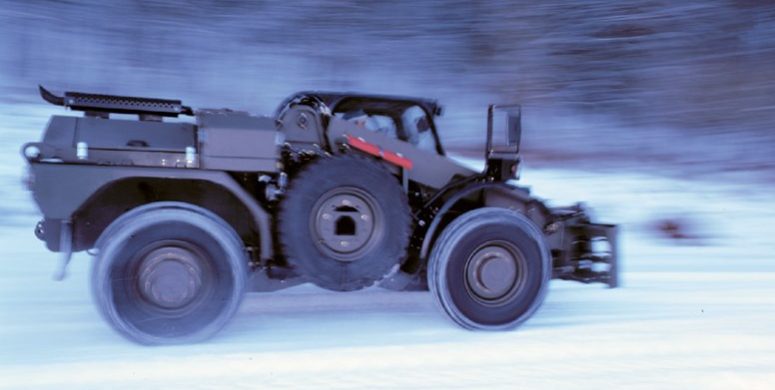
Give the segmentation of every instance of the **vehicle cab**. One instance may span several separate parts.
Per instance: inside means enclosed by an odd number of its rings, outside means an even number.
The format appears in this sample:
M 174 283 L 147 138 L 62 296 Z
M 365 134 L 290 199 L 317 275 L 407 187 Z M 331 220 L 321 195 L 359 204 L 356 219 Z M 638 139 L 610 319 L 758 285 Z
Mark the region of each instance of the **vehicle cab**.
M 442 107 L 434 100 L 410 97 L 378 95 L 370 95 L 351 93 L 340 93 L 308 91 L 294 94 L 283 102 L 277 110 L 277 117 L 282 118 L 293 107 L 301 105 L 310 107 L 314 111 L 329 117 L 341 120 L 350 120 L 354 114 L 359 113 L 364 122 L 362 127 L 370 131 L 384 135 L 390 138 L 408 143 L 420 150 L 434 152 L 439 155 L 444 155 L 444 150 L 439 138 L 434 118 L 442 114 Z M 293 133 L 294 124 L 291 123 L 289 130 Z M 302 125 L 309 123 L 309 120 L 301 120 Z M 295 138 L 290 134 L 290 141 Z

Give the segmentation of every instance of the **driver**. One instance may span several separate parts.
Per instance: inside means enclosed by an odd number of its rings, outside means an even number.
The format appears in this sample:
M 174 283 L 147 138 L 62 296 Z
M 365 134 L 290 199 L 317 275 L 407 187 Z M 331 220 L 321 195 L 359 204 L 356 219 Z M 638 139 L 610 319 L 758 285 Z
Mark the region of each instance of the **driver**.
M 358 110 L 353 110 L 348 112 L 344 114 L 342 118 L 346 120 L 350 121 L 360 128 L 366 129 L 366 125 L 369 117 L 364 110 L 360 109 L 356 109 Z

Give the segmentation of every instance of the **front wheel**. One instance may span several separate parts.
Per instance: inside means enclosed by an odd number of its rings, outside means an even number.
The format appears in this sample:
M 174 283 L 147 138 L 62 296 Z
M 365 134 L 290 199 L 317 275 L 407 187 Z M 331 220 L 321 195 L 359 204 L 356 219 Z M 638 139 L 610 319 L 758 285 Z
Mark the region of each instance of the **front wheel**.
M 191 205 L 170 202 L 162 205 L 149 204 L 126 214 L 115 221 L 104 231 L 97 244 L 98 252 L 92 271 L 92 293 L 99 311 L 115 330 L 130 340 L 143 344 L 166 344 L 196 342 L 209 338 L 222 328 L 235 313 L 243 297 L 247 272 L 247 259 L 240 239 L 228 224 L 207 210 Z
M 438 304 L 455 323 L 467 329 L 501 330 L 514 328 L 529 318 L 543 302 L 551 273 L 551 259 L 541 232 L 530 220 L 520 213 L 500 208 L 481 208 L 466 213 L 452 221 L 444 230 L 435 243 L 428 264 L 428 282 L 430 289 Z

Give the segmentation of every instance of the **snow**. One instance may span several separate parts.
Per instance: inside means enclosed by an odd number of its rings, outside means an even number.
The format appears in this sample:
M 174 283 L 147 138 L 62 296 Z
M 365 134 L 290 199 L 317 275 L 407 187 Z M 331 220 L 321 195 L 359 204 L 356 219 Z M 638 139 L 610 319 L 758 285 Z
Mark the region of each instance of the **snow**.
M 31 232 L 38 217 L 30 196 L 20 184 L 24 169 L 18 150 L 23 142 L 36 140 L 51 110 L 17 105 L 13 112 L 3 112 L 0 128 L 0 194 L 2 198 L 0 232 L 0 388 L 253 388 L 276 387 L 311 388 L 593 388 L 626 386 L 630 388 L 771 388 L 775 378 L 775 263 L 772 245 L 775 189 L 753 183 L 678 180 L 655 175 L 523 167 L 523 180 L 535 193 L 558 205 L 581 200 L 590 204 L 598 221 L 621 223 L 622 289 L 553 280 L 546 302 L 529 322 L 514 332 L 471 332 L 457 328 L 437 310 L 428 292 L 393 292 L 374 288 L 352 293 L 333 293 L 307 285 L 269 294 L 249 293 L 234 321 L 213 339 L 203 344 L 166 347 L 142 347 L 124 340 L 104 323 L 92 306 L 88 287 L 89 257 L 82 252 L 74 256 L 66 281 L 56 283 L 51 279 L 57 259 Z M 687 226 L 689 238 L 677 240 L 663 237 L 654 226 L 662 219 L 677 220 Z

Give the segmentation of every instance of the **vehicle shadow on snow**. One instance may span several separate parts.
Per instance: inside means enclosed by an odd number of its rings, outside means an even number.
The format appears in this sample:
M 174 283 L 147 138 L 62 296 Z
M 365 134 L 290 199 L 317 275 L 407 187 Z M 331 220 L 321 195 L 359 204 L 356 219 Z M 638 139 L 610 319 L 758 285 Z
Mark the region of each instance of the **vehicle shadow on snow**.
M 313 286 L 300 286 L 289 290 L 266 294 L 258 293 L 248 294 L 238 313 L 225 330 L 217 335 L 210 343 L 221 345 L 251 344 L 260 346 L 260 351 L 358 347 L 362 346 L 449 343 L 451 339 L 457 342 L 496 342 L 504 338 L 529 337 L 531 329 L 541 329 L 542 309 L 515 332 L 502 332 L 468 331 L 456 325 L 438 308 L 429 292 L 397 292 L 374 288 L 356 292 L 340 293 L 326 291 Z M 552 309 L 548 313 L 558 313 Z
M 429 292 L 397 292 L 374 288 L 357 292 L 341 293 L 325 291 L 309 284 L 280 292 L 248 294 L 233 322 L 212 341 L 230 344 L 247 340 L 251 343 L 260 344 L 262 349 L 298 349 L 371 345 L 426 344 L 426 343 L 471 340 L 484 340 L 494 337 L 529 337 L 533 332 L 568 328 L 616 324 L 621 325 L 644 320 L 644 316 L 650 320 L 671 319 L 673 314 L 656 312 L 646 307 L 624 307 L 622 298 L 609 301 L 591 298 L 599 294 L 609 294 L 621 290 L 609 290 L 597 285 L 568 287 L 563 285 L 555 291 L 549 291 L 549 298 L 532 318 L 513 332 L 492 332 L 468 331 L 457 326 L 438 308 Z M 576 295 L 587 296 L 587 301 L 572 299 Z

